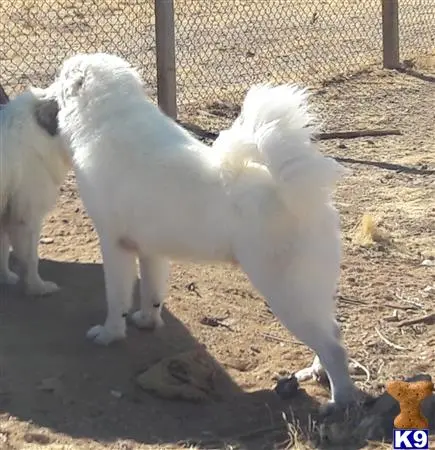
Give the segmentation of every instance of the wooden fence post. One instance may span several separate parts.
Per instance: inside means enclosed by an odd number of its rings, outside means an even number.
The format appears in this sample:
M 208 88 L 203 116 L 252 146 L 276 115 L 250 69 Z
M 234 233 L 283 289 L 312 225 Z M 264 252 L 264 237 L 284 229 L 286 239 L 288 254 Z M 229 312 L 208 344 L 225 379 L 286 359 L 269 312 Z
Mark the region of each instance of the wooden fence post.
M 392 69 L 399 68 L 400 64 L 399 35 L 399 0 L 382 0 L 382 22 L 383 44 L 383 64 L 384 68 Z
M 160 107 L 166 114 L 174 119 L 177 119 L 176 71 L 175 58 L 175 37 L 174 14 L 174 0 L 155 0 L 155 25 L 156 47 L 157 71 L 157 87 L 158 103 Z

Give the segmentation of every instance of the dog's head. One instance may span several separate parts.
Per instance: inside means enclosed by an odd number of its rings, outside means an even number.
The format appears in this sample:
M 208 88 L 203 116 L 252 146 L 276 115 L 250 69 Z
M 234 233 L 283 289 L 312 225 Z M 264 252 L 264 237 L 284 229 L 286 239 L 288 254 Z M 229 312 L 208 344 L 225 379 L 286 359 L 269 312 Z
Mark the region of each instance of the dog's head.
M 78 104 L 86 105 L 90 102 L 100 98 L 105 98 L 113 94 L 120 96 L 134 94 L 140 91 L 143 92 L 143 83 L 137 71 L 125 60 L 115 55 L 103 53 L 94 53 L 92 54 L 77 54 L 65 60 L 60 69 L 59 74 L 54 84 L 57 93 L 56 95 L 61 109 L 73 104 Z

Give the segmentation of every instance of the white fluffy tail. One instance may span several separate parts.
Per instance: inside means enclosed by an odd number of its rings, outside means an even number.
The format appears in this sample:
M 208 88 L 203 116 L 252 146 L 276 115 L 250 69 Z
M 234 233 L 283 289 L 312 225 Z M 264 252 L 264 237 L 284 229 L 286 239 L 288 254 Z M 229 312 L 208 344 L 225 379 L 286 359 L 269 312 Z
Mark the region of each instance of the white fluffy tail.
M 305 89 L 290 85 L 272 86 L 268 84 L 253 86 L 246 95 L 240 115 L 229 130 L 221 132 L 213 147 L 218 152 L 223 169 L 228 173 L 239 172 L 252 163 L 258 163 L 266 166 L 276 183 L 289 209 L 308 210 L 313 209 L 314 203 L 324 202 L 345 169 L 333 159 L 326 157 L 320 153 L 312 139 L 315 128 L 308 106 L 308 94 Z

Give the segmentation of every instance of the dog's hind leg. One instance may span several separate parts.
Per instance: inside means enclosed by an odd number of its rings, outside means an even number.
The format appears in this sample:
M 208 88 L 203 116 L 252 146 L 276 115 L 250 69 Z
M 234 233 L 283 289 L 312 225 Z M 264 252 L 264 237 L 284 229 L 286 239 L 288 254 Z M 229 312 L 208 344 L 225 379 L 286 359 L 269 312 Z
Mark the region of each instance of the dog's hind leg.
M 348 406 L 356 401 L 356 391 L 349 374 L 347 355 L 345 350 L 337 336 L 336 323 L 334 319 L 333 294 L 335 287 L 335 275 L 333 271 L 328 275 L 329 271 L 327 267 L 320 266 L 319 261 L 314 258 L 307 259 L 306 255 L 293 255 L 294 264 L 289 265 L 279 252 L 266 256 L 269 251 L 257 248 L 258 252 L 252 245 L 247 251 L 237 252 L 237 258 L 253 284 L 265 297 L 268 301 L 272 310 L 279 320 L 299 339 L 311 348 L 317 355 L 329 378 L 331 389 L 331 397 L 330 404 L 336 404 L 340 406 Z
M 0 227 L 0 284 L 16 284 L 19 279 L 18 275 L 11 271 L 9 268 L 10 243 L 8 235 L 6 231 Z
M 169 275 L 169 263 L 166 259 L 159 257 L 149 257 L 143 256 L 139 258 L 140 266 L 140 299 L 141 309 L 132 314 L 131 319 L 138 328 L 157 328 L 163 326 L 163 321 L 161 317 L 162 306 L 167 293 L 167 282 Z
M 311 365 L 310 366 L 300 370 L 295 373 L 295 376 L 299 383 L 310 379 L 320 381 L 328 376 L 320 361 L 319 357 L 316 355 Z M 335 325 L 334 329 L 337 340 L 341 340 L 341 335 L 339 327 L 336 321 L 334 321 Z
M 91 328 L 87 334 L 88 338 L 99 344 L 107 345 L 113 341 L 124 339 L 126 335 L 126 317 L 132 303 L 133 289 L 137 273 L 137 268 L 136 264 L 137 254 L 124 248 L 118 241 L 104 236 L 100 236 L 101 249 L 102 253 L 106 292 L 106 297 L 108 310 L 104 325 L 97 325 Z
M 35 219 L 30 222 L 23 222 L 10 227 L 10 237 L 14 253 L 18 260 L 21 267 L 20 277 L 25 286 L 26 293 L 30 295 L 46 295 L 51 294 L 59 290 L 59 288 L 56 283 L 42 280 L 39 275 L 38 268 L 39 261 L 38 250 L 42 220 Z

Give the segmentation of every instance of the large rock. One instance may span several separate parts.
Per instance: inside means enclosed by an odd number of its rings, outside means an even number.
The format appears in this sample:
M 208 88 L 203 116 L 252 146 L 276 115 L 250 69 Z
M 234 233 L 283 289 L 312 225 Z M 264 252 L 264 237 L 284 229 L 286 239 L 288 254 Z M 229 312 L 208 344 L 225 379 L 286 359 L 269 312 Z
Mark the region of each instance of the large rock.
M 175 355 L 162 360 L 137 377 L 137 383 L 141 388 L 158 396 L 167 399 L 182 400 L 196 402 L 219 398 L 215 381 L 218 367 L 202 348 L 194 350 Z

